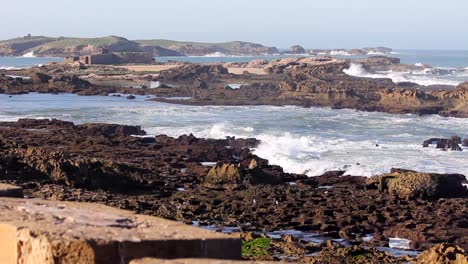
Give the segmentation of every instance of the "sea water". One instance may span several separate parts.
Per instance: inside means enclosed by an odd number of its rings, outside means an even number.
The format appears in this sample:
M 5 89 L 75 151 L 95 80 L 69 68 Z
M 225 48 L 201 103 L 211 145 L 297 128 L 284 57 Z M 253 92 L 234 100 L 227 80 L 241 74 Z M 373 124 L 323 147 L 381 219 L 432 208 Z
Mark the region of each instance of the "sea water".
M 274 106 L 187 106 L 147 101 L 147 96 L 137 96 L 136 100 L 128 100 L 124 97 L 100 96 L 79 96 L 71 94 L 61 94 L 57 95 L 32 93 L 25 95 L 0 95 L 0 121 L 13 121 L 19 118 L 54 118 L 81 123 L 98 122 L 140 125 L 151 135 L 164 134 L 175 136 L 191 133 L 198 137 L 213 138 L 222 138 L 229 136 L 259 138 L 262 143 L 253 151 L 257 155 L 283 167 L 287 172 L 304 173 L 310 176 L 319 175 L 328 170 L 345 170 L 346 174 L 368 176 L 386 172 L 393 168 L 402 168 L 428 172 L 468 174 L 468 147 L 461 151 L 442 151 L 433 147 L 423 149 L 422 141 L 434 137 L 449 137 L 455 134 L 468 139 L 468 119 L 435 116 L 399 115 L 343 109 L 339 110 L 327 108 L 305 108 L 293 106 L 278 107 Z

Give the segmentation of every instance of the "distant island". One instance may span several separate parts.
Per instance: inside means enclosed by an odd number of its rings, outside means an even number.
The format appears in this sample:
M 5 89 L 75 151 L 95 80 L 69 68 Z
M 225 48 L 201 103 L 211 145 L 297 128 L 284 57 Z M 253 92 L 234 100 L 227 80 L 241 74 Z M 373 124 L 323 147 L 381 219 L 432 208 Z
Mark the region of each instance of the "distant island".
M 281 51 L 275 47 L 268 47 L 264 45 L 256 43 L 240 41 L 236 41 L 219 43 L 208 43 L 179 41 L 162 39 L 142 40 L 129 40 L 123 37 L 113 36 L 93 38 L 57 37 L 35 36 L 28 35 L 23 37 L 0 41 L 0 56 L 23 56 L 28 55 L 42 57 L 57 57 L 80 56 L 96 53 L 101 48 L 105 48 L 112 52 L 149 52 L 156 56 L 192 56 L 255 55 L 292 54 L 327 55 L 365 55 L 386 54 L 390 53 L 393 49 L 383 47 L 352 49 L 315 49 L 307 50 L 299 45 L 293 45 L 289 50 Z

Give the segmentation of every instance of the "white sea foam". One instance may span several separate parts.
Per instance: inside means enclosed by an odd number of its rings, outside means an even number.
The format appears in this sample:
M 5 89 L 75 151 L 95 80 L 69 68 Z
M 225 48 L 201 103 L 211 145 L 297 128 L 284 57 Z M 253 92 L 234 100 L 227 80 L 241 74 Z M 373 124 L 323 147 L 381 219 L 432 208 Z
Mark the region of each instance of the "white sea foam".
M 17 70 L 21 68 L 9 66 L 0 66 L 0 70 Z
M 31 52 L 26 53 L 23 55 L 21 56 L 24 57 L 29 58 L 33 58 L 37 56 L 34 55 L 34 51 L 29 51 Z
M 415 66 L 419 67 L 423 67 L 425 65 L 423 63 L 417 62 L 419 63 L 415 63 Z
M 330 50 L 330 55 L 337 56 L 351 56 L 354 55 L 347 52 L 348 51 L 338 50 L 332 50 L 331 52 Z
M 415 72 L 402 72 L 390 71 L 370 73 L 365 70 L 361 64 L 352 63 L 348 69 L 342 70 L 347 74 L 353 76 L 359 77 L 374 78 L 388 78 L 392 79 L 395 83 L 404 82 L 411 82 L 416 83 L 420 85 L 451 85 L 455 86 L 461 83 L 462 80 L 449 79 L 450 76 L 440 76 L 432 74 L 432 69 L 424 69 L 423 71 Z
M 382 52 L 374 51 L 370 51 L 366 54 L 369 55 L 386 55 L 386 53 Z
M 226 54 L 219 52 L 215 52 L 213 53 L 204 55 L 204 57 L 230 57 L 231 55 Z
M 410 245 L 411 241 L 407 239 L 395 237 L 396 238 L 389 238 L 389 247 L 393 249 L 393 248 L 398 249 L 405 249 L 407 250 L 411 248 Z
M 198 137 L 223 139 L 227 136 L 235 136 L 239 138 L 254 137 L 260 139 L 261 143 L 253 152 L 258 155 L 269 160 L 271 164 L 282 166 L 286 172 L 305 173 L 310 176 L 319 175 L 328 170 L 345 170 L 347 175 L 359 175 L 368 176 L 387 172 L 394 167 L 430 172 L 468 174 L 468 165 L 465 161 L 468 153 L 468 147 L 461 152 L 446 152 L 433 148 L 422 148 L 421 142 L 431 137 L 449 137 L 455 134 L 467 139 L 468 124 L 465 119 L 434 116 L 396 115 L 355 111 L 346 109 L 334 110 L 327 108 L 306 108 L 291 106 L 284 107 L 260 106 L 185 106 L 144 101 L 145 97 L 129 100 L 124 97 L 107 97 L 97 96 L 83 97 L 67 94 L 55 95 L 39 94 L 12 96 L 0 95 L 0 120 L 16 120 L 20 118 L 57 118 L 82 123 L 96 122 L 141 125 L 150 135 L 165 134 L 176 137 L 180 135 L 192 133 Z

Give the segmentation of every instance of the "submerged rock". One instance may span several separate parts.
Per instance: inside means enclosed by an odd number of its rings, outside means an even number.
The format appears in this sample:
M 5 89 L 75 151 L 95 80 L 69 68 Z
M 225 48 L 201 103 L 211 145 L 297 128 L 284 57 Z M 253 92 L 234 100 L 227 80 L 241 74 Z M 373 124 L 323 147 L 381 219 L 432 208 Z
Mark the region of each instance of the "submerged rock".
M 382 192 L 384 192 L 398 196 L 402 198 L 409 199 L 417 198 L 434 199 L 445 197 L 465 197 L 467 194 L 467 189 L 461 184 L 465 180 L 465 176 L 460 174 L 448 174 L 426 173 L 421 173 L 413 171 L 396 169 L 392 169 L 391 173 L 372 177 L 366 180 L 367 187 L 375 187 Z

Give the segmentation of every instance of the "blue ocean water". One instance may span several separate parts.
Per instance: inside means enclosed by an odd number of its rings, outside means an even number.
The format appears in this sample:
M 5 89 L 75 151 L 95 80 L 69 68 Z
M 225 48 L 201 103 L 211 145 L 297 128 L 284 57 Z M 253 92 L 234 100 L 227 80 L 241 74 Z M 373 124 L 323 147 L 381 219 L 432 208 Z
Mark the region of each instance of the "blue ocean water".
M 0 57 L 0 69 L 21 68 L 25 68 L 40 65 L 49 63 L 54 62 L 63 62 L 63 58 L 40 57 Z
M 402 63 L 407 64 L 414 64 L 418 63 L 427 64 L 434 67 L 443 67 L 464 68 L 468 67 L 468 50 L 396 50 L 392 53 L 383 55 L 387 56 L 400 58 Z M 198 63 L 223 62 L 247 62 L 258 59 L 273 60 L 290 57 L 296 57 L 307 56 L 305 55 L 260 55 L 258 56 L 203 56 L 181 57 L 157 57 L 156 60 L 160 62 L 175 61 L 180 61 Z M 363 58 L 378 55 L 377 53 L 373 55 L 359 56 L 351 56 L 335 55 L 335 57 L 346 59 L 355 58 Z
M 99 122 L 141 125 L 148 133 L 175 136 L 192 133 L 196 136 L 208 138 L 223 138 L 227 136 L 248 137 L 256 137 L 263 142 L 254 152 L 274 164 L 283 166 L 286 171 L 311 175 L 318 175 L 328 170 L 345 170 L 352 175 L 372 175 L 389 171 L 392 167 L 411 169 L 419 171 L 461 173 L 468 175 L 468 148 L 461 152 L 443 151 L 433 148 L 422 148 L 422 141 L 434 137 L 449 137 L 456 134 L 468 139 L 468 119 L 435 116 L 395 115 L 383 113 L 373 113 L 344 109 L 316 108 L 261 106 L 189 106 L 161 103 L 147 100 L 146 96 L 137 96 L 136 100 L 128 100 L 123 97 L 101 96 L 79 96 L 72 94 L 61 94 L 57 95 L 32 93 L 24 95 L 0 95 L 0 120 L 16 120 L 20 118 L 56 118 L 81 123 Z
M 402 63 L 410 64 L 414 64 L 418 63 L 427 64 L 434 67 L 443 67 L 468 68 L 468 50 L 395 50 L 392 54 L 388 54 L 384 56 L 399 57 Z M 175 61 L 182 61 L 198 63 L 223 62 L 248 62 L 254 60 L 261 59 L 272 60 L 290 57 L 300 57 L 306 55 L 270 55 L 248 56 L 224 56 L 220 55 L 206 56 L 176 57 L 156 57 L 156 60 L 160 62 Z M 64 60 L 61 58 L 29 57 L 0 57 L 0 68 L 13 67 L 23 68 L 41 64 L 45 64 L 51 62 L 59 62 Z M 356 58 L 369 57 L 367 56 L 342 56 L 338 55 L 334 57 L 345 58 Z

